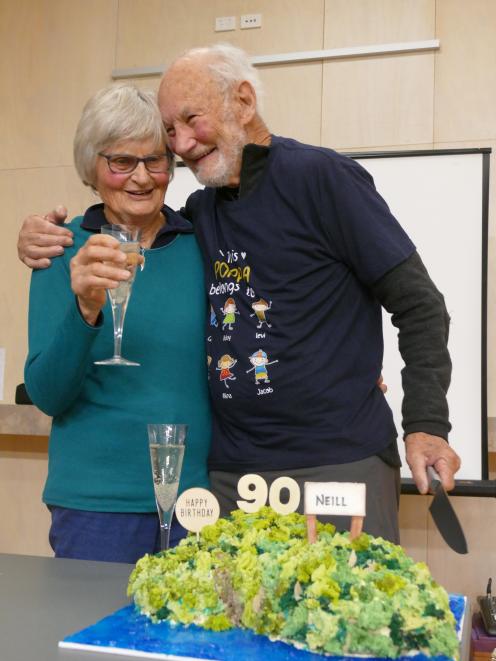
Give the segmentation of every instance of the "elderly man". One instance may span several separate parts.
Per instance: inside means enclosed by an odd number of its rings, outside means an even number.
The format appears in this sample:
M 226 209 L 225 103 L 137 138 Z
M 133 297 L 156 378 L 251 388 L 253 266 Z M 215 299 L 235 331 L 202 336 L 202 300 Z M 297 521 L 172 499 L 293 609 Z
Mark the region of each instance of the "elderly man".
M 184 211 L 193 221 L 204 259 L 205 280 L 212 313 L 206 327 L 213 415 L 213 437 L 209 460 L 210 481 L 224 512 L 236 507 L 238 478 L 245 473 L 259 473 L 269 482 L 286 474 L 302 485 L 304 481 L 363 481 L 367 483 L 366 531 L 398 542 L 399 459 L 392 415 L 378 384 L 382 361 L 381 304 L 391 313 L 399 331 L 399 345 L 405 363 L 403 417 L 407 461 L 420 492 L 427 492 L 426 466 L 434 465 L 447 489 L 453 488 L 459 458 L 446 441 L 450 429 L 446 399 L 451 367 L 447 346 L 449 320 L 442 297 L 430 279 L 414 247 L 377 192 L 369 174 L 355 162 L 330 150 L 271 135 L 256 105 L 260 86 L 257 74 L 242 51 L 227 45 L 189 51 L 177 59 L 164 74 L 159 91 L 159 103 L 170 146 L 207 188 L 190 195 Z M 29 217 L 20 235 L 20 257 L 31 266 L 45 266 L 68 239 L 66 230 L 38 217 Z M 259 301 L 264 301 L 264 327 L 254 312 Z M 229 366 L 229 384 L 226 375 L 220 364 Z M 229 315 L 229 325 L 219 323 Z

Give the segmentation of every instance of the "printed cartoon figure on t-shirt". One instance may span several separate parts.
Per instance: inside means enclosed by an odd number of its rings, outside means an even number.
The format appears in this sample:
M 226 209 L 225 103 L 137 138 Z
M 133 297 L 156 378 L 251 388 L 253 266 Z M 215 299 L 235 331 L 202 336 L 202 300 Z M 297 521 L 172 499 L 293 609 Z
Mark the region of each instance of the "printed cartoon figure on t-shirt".
M 265 314 L 272 306 L 272 301 L 268 302 L 265 299 L 261 298 L 259 300 L 252 303 L 251 306 L 254 311 L 250 316 L 251 317 L 256 316 L 258 323 L 257 327 L 258 329 L 262 328 L 263 323 L 265 323 L 269 329 L 272 325 L 267 321 Z
M 210 325 L 216 327 L 218 327 L 218 321 L 214 310 L 212 305 L 210 305 Z
M 279 362 L 278 360 L 270 361 L 269 360 L 266 352 L 260 349 L 254 353 L 249 357 L 249 361 L 254 366 L 245 372 L 248 373 L 254 370 L 255 383 L 258 384 L 261 380 L 268 384 L 270 381 L 266 366 L 272 364 Z
M 233 298 L 229 297 L 225 302 L 221 310 L 223 312 L 224 316 L 222 323 L 222 330 L 225 330 L 226 325 L 231 332 L 233 330 L 232 325 L 236 322 L 235 315 L 238 314 L 239 316 L 239 312 L 237 309 L 236 304 Z
M 236 378 L 230 369 L 235 365 L 237 361 L 233 357 L 228 354 L 224 354 L 218 361 L 216 370 L 220 372 L 219 378 L 221 382 L 223 382 L 227 389 L 229 386 L 227 381 L 232 380 L 236 380 Z

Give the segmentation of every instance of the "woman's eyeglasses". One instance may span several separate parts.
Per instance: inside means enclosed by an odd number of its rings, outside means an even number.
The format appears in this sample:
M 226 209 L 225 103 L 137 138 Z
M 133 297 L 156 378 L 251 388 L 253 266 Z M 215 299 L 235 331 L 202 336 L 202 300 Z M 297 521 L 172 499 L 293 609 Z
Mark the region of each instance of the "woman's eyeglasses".
M 127 174 L 133 172 L 141 161 L 143 162 L 147 170 L 152 173 L 167 173 L 170 168 L 170 163 L 167 154 L 162 154 L 150 155 L 142 158 L 131 155 L 121 154 L 106 154 L 99 151 L 98 155 L 106 159 L 111 172 L 117 174 Z

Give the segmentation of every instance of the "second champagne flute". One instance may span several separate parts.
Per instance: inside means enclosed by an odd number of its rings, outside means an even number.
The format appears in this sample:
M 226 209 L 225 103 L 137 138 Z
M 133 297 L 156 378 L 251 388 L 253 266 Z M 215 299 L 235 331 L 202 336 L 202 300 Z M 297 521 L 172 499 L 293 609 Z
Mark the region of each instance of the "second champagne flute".
M 128 280 L 120 282 L 117 288 L 107 290 L 112 312 L 114 331 L 114 355 L 110 358 L 99 361 L 95 361 L 95 365 L 111 365 L 138 366 L 141 364 L 123 358 L 121 354 L 121 349 L 124 321 L 138 262 L 137 257 L 140 251 L 139 236 L 139 230 L 129 230 L 119 225 L 103 225 L 100 231 L 104 234 L 109 235 L 117 239 L 120 243 L 120 249 L 125 252 L 127 257 L 126 268 L 130 271 L 131 275 Z
M 185 447 L 185 443 L 188 426 L 184 424 L 148 424 L 149 445 L 153 480 L 156 502 L 160 523 L 160 542 L 161 550 L 166 550 L 169 546 L 169 539 L 172 520 L 179 484 Z

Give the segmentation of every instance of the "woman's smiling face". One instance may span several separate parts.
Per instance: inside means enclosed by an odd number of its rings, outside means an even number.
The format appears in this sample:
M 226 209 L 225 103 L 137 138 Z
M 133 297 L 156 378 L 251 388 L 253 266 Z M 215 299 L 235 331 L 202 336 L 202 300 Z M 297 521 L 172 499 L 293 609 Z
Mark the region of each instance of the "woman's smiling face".
M 104 204 L 107 220 L 111 223 L 129 225 L 141 225 L 154 220 L 160 212 L 164 202 L 164 198 L 170 178 L 169 172 L 149 172 L 143 162 L 139 162 L 136 168 L 130 173 L 114 173 L 110 170 L 107 160 L 102 156 L 97 156 L 95 187 Z M 101 151 L 106 155 L 128 155 L 142 158 L 153 155 L 161 155 L 165 153 L 165 145 L 157 145 L 152 138 L 140 140 L 122 140 Z

